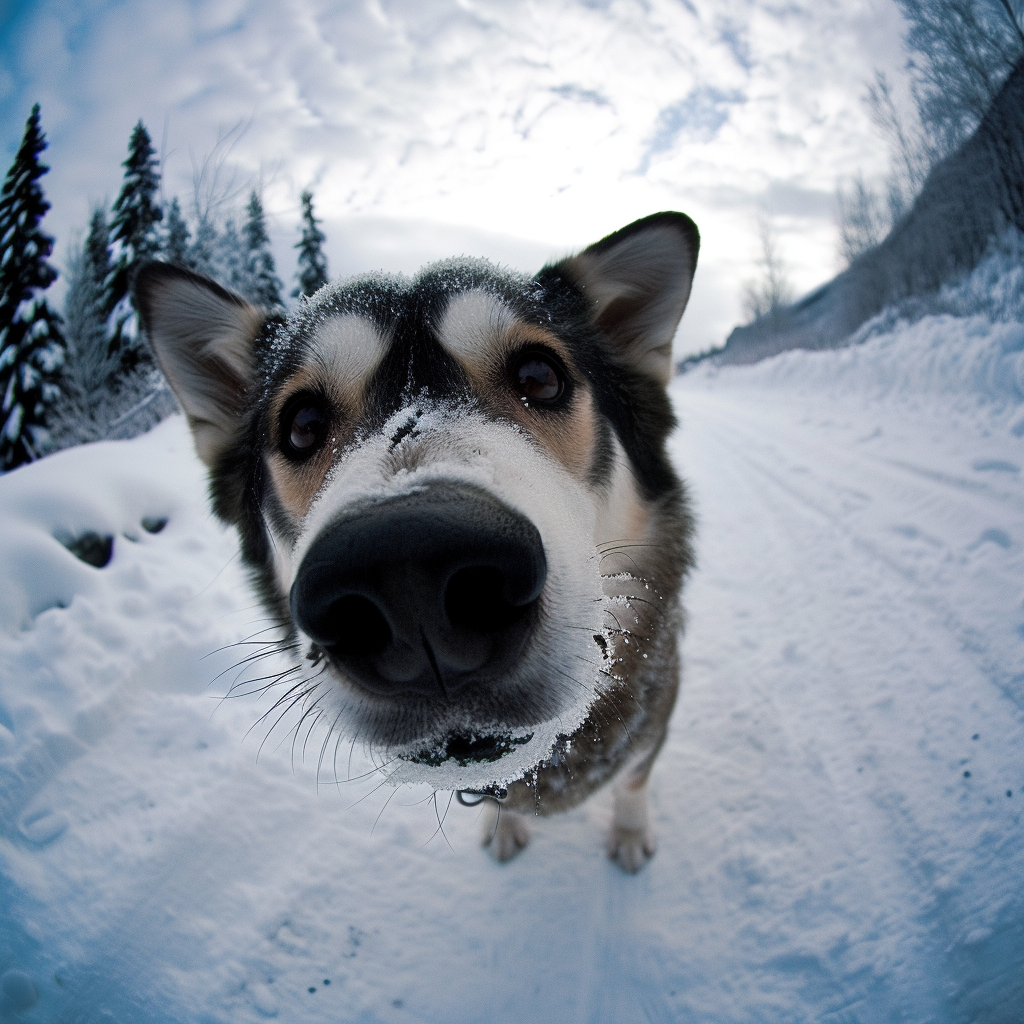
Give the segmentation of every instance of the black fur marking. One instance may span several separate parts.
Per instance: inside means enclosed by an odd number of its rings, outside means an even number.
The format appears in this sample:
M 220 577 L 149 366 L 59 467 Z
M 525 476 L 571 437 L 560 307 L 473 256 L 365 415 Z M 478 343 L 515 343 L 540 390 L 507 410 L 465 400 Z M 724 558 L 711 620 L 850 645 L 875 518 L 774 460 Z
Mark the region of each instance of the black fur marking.
M 419 432 L 416 428 L 421 411 L 417 410 L 415 414 L 409 416 L 408 420 L 396 430 L 389 442 L 392 452 L 406 437 L 413 436 L 418 436 Z
M 632 235 L 657 226 L 666 226 L 678 231 L 686 237 L 692 261 L 688 270 L 691 280 L 695 272 L 700 242 L 699 232 L 696 225 L 689 216 L 675 211 L 663 211 L 638 220 L 607 236 L 588 248 L 589 252 L 598 254 L 616 246 Z

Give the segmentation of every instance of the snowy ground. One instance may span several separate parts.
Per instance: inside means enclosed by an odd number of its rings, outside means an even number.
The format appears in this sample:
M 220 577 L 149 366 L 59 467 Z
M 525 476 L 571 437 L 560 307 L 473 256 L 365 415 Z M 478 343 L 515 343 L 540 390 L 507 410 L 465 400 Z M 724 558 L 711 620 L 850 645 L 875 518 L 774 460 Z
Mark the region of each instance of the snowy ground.
M 661 848 L 644 873 L 627 878 L 603 857 L 606 798 L 542 826 L 521 858 L 499 868 L 477 846 L 478 812 L 452 804 L 439 833 L 434 803 L 424 791 L 381 789 L 357 756 L 315 779 L 316 751 L 294 751 L 286 734 L 255 723 L 269 701 L 218 701 L 247 647 L 215 651 L 264 627 L 237 562 L 235 543 L 204 512 L 202 474 L 177 416 L 144 438 L 68 451 L 0 478 L 0 1020 L 86 1022 L 494 1022 L 1018 1022 L 1024 1010 L 1024 326 L 934 317 L 840 353 L 792 353 L 755 367 L 692 372 L 673 387 L 683 426 L 674 447 L 700 509 L 700 567 L 689 585 L 684 691 L 652 787 Z M 115 537 L 107 567 L 88 566 L 58 543 L 91 531 Z

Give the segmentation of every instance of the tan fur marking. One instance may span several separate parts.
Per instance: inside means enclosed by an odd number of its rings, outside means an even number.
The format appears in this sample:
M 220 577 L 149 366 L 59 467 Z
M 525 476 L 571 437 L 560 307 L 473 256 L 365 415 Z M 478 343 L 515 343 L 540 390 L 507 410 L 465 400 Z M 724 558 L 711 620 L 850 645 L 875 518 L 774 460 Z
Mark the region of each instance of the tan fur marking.
M 567 470 L 580 481 L 585 481 L 593 459 L 597 436 L 597 424 L 592 397 L 586 388 L 577 383 L 571 409 L 568 414 L 551 415 L 544 410 L 527 407 L 513 396 L 508 405 L 509 416 L 531 433 L 546 450 Z
M 486 386 L 493 398 L 502 401 L 509 416 L 527 430 L 578 480 L 585 481 L 592 462 L 597 439 L 597 419 L 592 396 L 580 374 L 576 373 L 570 351 L 557 336 L 537 326 L 515 323 L 501 339 L 502 357 Z M 511 353 L 533 346 L 545 347 L 559 355 L 574 379 L 575 385 L 572 405 L 568 412 L 552 413 L 541 408 L 532 408 L 525 404 L 512 391 L 505 375 L 506 361 Z
M 268 455 L 266 462 L 275 491 L 283 505 L 297 523 L 301 521 L 308 512 L 323 483 L 331 464 L 331 460 L 322 460 L 316 457 L 298 467 L 281 454 L 276 452 Z

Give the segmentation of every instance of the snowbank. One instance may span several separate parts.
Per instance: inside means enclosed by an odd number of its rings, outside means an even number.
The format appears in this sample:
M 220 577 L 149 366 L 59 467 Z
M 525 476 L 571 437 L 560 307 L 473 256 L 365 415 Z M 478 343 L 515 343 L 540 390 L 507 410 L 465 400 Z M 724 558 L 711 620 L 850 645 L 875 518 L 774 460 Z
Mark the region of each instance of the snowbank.
M 897 322 L 893 330 L 840 350 L 817 352 L 795 349 L 755 365 L 720 368 L 705 363 L 686 374 L 711 386 L 720 375 L 729 388 L 777 388 L 801 394 L 844 398 L 853 394 L 880 401 L 903 402 L 910 400 L 946 398 L 961 406 L 983 402 L 1009 407 L 1024 401 L 1024 322 L 993 323 L 981 315 L 961 319 L 948 314 L 925 317 L 911 324 Z

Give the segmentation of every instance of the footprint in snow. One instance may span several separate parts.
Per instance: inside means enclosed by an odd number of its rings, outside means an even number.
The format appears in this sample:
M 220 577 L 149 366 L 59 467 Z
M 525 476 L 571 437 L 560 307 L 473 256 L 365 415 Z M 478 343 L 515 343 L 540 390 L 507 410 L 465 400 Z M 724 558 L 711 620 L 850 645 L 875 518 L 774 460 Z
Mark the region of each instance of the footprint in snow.
M 66 830 L 69 824 L 69 820 L 66 815 L 46 809 L 34 813 L 24 818 L 20 826 L 20 830 L 27 840 L 39 846 L 46 845 L 61 836 Z
M 982 532 L 978 538 L 967 550 L 974 551 L 980 548 L 987 543 L 992 543 L 1003 549 L 1008 549 L 1012 547 L 1013 543 L 1011 536 L 1004 530 L 997 528 L 988 528 Z
M 983 459 L 972 462 L 972 469 L 981 472 L 998 472 L 1016 474 L 1020 472 L 1020 466 L 1014 463 L 1005 460 L 995 459 Z

